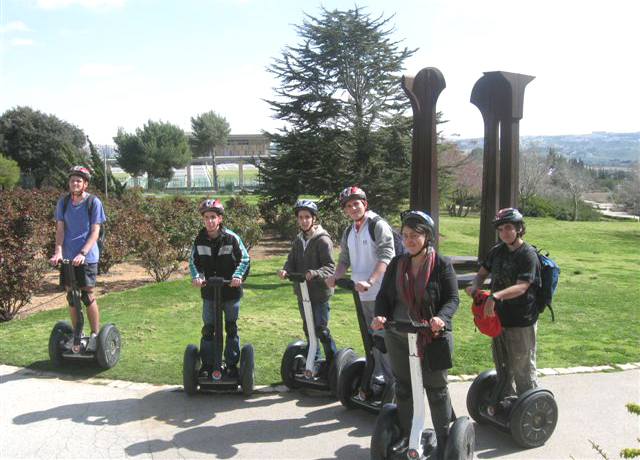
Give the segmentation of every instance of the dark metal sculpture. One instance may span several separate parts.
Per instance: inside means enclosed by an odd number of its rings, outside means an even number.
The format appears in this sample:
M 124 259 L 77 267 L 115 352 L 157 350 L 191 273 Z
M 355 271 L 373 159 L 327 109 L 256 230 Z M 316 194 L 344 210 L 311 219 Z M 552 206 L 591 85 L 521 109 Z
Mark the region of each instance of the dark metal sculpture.
M 443 74 L 436 68 L 429 67 L 421 69 L 415 77 L 402 76 L 402 86 L 412 105 L 413 113 L 412 160 L 411 172 L 410 205 L 411 209 L 417 209 L 425 211 L 430 214 L 435 223 L 435 235 L 438 235 L 439 221 L 439 205 L 437 175 L 437 141 L 436 118 L 436 103 L 441 92 L 446 86 Z M 434 242 L 437 248 L 437 236 Z
M 478 259 L 482 260 L 496 241 L 496 233 L 491 222 L 497 210 L 506 207 L 515 207 L 518 199 L 519 169 L 519 121 L 523 115 L 523 103 L 525 86 L 536 77 L 526 75 L 499 71 L 485 73 L 475 84 L 471 93 L 471 102 L 478 107 L 484 119 L 484 148 L 480 237 Z

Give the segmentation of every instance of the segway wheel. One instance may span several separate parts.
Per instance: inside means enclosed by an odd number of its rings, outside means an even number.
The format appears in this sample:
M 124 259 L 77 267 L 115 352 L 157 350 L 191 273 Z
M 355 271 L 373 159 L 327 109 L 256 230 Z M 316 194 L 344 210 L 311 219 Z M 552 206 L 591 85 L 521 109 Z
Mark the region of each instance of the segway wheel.
M 493 390 L 497 383 L 497 374 L 495 370 L 490 370 L 483 372 L 476 377 L 469 389 L 466 400 L 467 410 L 472 419 L 479 424 L 484 424 L 488 422 L 483 415 L 487 413 L 487 408 L 492 390 Z
M 340 348 L 334 356 L 329 367 L 328 380 L 329 386 L 331 391 L 334 396 L 337 396 L 337 392 L 339 377 L 345 365 L 355 360 L 357 356 L 353 349 L 349 348 Z
M 101 328 L 98 335 L 97 340 L 96 358 L 100 366 L 105 369 L 110 369 L 117 363 L 119 358 L 121 345 L 120 333 L 114 324 L 109 323 Z
M 185 348 L 183 363 L 183 387 L 186 394 L 190 396 L 194 396 L 197 393 L 198 385 L 197 373 L 199 369 L 199 354 L 198 349 L 195 345 L 191 344 Z
M 537 389 L 528 394 L 521 395 L 522 400 L 518 401 L 512 412 L 510 422 L 510 428 L 512 436 L 516 443 L 525 448 L 532 448 L 541 446 L 550 438 L 556 426 L 558 418 L 558 408 L 552 393 L 547 390 Z
M 48 346 L 49 357 L 51 364 L 55 367 L 63 366 L 64 360 L 62 355 L 63 351 L 63 343 L 67 335 L 73 333 L 73 329 L 69 323 L 63 321 L 59 321 L 54 326 L 50 335 Z
M 254 381 L 254 352 L 253 347 L 249 344 L 243 346 L 240 359 L 240 382 L 243 394 L 250 397 L 253 393 Z
M 304 353 L 306 346 L 305 342 L 298 340 L 289 344 L 283 355 L 281 362 L 281 367 L 280 372 L 283 383 L 290 389 L 294 389 L 298 387 L 294 377 L 297 370 L 297 367 L 301 361 L 296 359 L 296 357 Z
M 472 423 L 468 417 L 460 417 L 455 420 L 450 429 L 445 450 L 445 460 L 468 460 L 473 459 L 475 447 L 475 431 Z
M 338 380 L 338 398 L 344 407 L 352 410 L 355 406 L 351 398 L 359 390 L 362 373 L 364 372 L 366 364 L 365 358 L 358 358 L 344 366 Z
M 370 451 L 370 458 L 373 460 L 382 460 L 390 458 L 390 447 L 400 439 L 400 429 L 398 420 L 397 407 L 395 404 L 387 404 L 382 408 L 375 421 L 371 438 Z

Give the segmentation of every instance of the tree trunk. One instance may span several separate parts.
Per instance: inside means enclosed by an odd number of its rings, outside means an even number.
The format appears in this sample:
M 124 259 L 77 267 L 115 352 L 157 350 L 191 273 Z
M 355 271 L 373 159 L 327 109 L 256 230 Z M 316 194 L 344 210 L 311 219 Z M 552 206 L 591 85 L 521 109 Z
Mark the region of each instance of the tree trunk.
M 578 199 L 574 197 L 574 219 L 572 220 L 577 221 L 578 219 Z
M 216 160 L 214 150 L 213 152 L 213 149 L 211 150 L 212 166 L 213 188 L 217 191 L 219 190 L 219 184 L 218 177 Z

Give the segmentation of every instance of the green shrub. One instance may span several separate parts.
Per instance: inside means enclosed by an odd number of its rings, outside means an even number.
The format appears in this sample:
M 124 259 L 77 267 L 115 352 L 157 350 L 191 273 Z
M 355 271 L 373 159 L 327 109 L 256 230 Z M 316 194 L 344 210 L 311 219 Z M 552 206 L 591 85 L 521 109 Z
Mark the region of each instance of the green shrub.
M 7 189 L 12 189 L 18 182 L 20 178 L 20 169 L 17 162 L 10 158 L 8 158 L 0 154 L 0 190 Z
M 231 197 L 225 204 L 225 225 L 240 236 L 247 250 L 249 250 L 257 244 L 262 237 L 263 233 L 259 222 L 260 214 L 257 207 L 249 204 L 246 200 L 240 197 Z
M 343 233 L 346 227 L 351 224 L 351 221 L 344 213 L 337 202 L 330 205 L 321 205 L 319 211 L 319 221 L 323 228 L 328 232 L 332 239 L 335 246 L 338 246 Z

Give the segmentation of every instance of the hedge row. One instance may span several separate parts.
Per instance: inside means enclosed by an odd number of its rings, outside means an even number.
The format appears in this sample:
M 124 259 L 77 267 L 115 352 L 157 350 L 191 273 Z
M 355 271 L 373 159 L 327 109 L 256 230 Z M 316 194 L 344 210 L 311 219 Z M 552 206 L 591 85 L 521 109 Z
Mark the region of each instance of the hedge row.
M 202 226 L 197 206 L 204 198 L 190 198 L 178 195 L 167 198 L 159 198 L 144 196 L 135 189 L 124 193 L 121 199 L 104 199 L 100 192 L 95 192 L 103 202 L 107 216 L 105 242 L 99 264 L 99 273 L 107 273 L 112 266 L 123 261 L 131 254 L 137 254 L 142 260 L 144 266 L 156 281 L 165 281 L 178 267 L 178 262 L 187 259 L 193 239 Z M 57 199 L 65 193 L 61 190 L 52 189 L 32 190 L 0 191 L 0 244 L 0 321 L 9 321 L 28 302 L 44 274 L 48 259 L 54 252 L 56 222 L 53 214 Z M 225 204 L 225 215 L 227 224 L 242 237 L 248 250 L 262 238 L 258 209 L 240 198 L 233 198 Z

